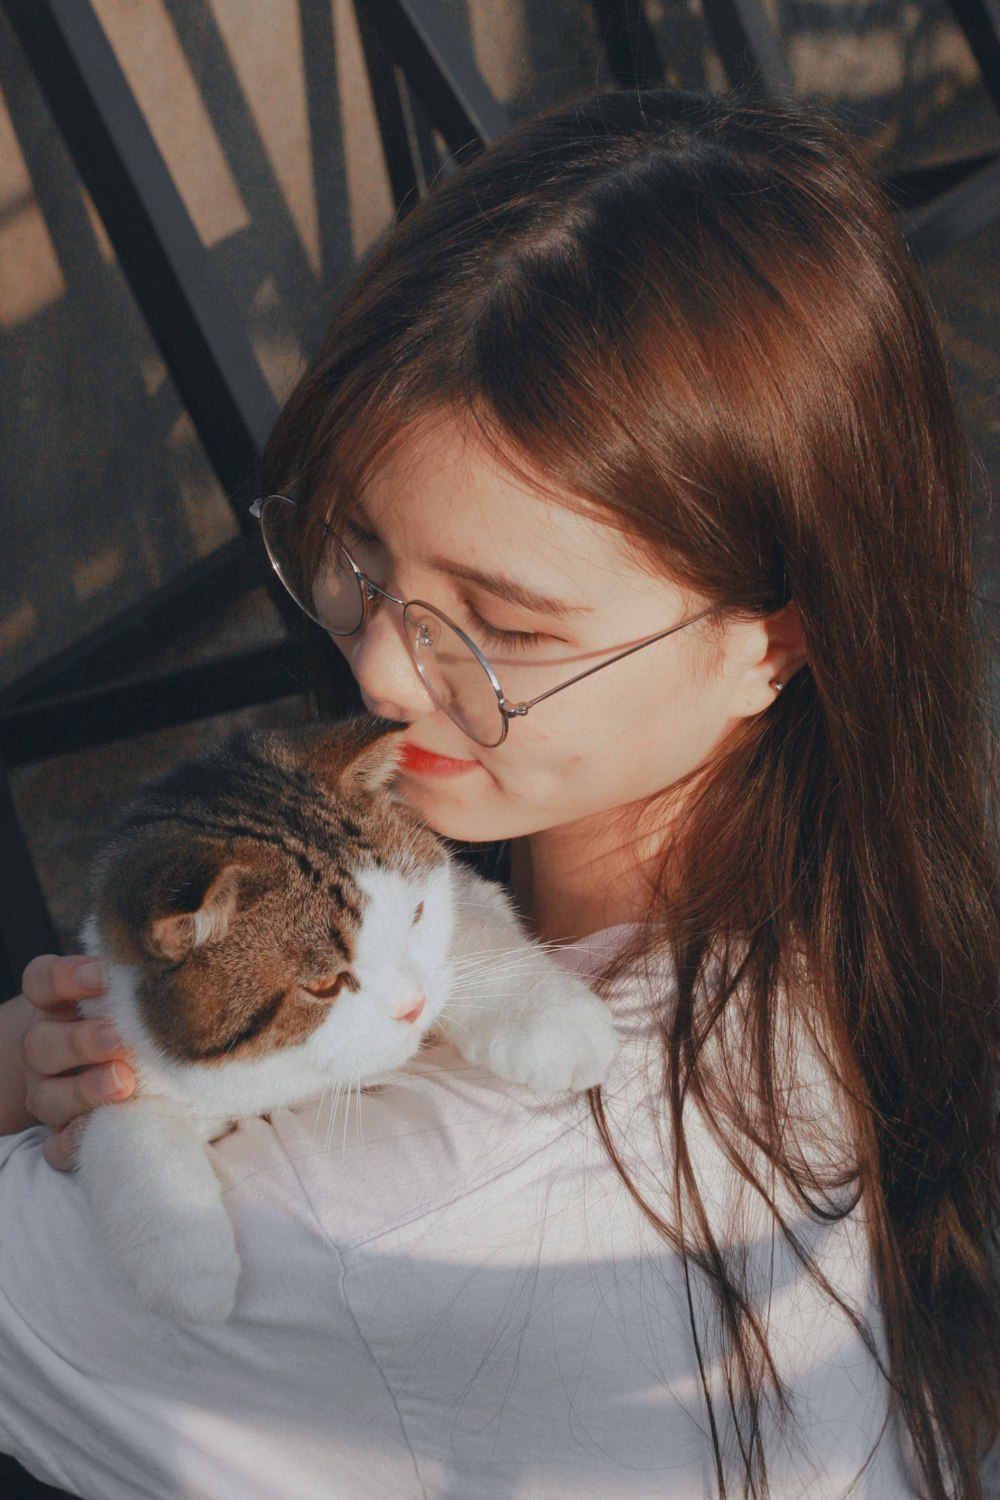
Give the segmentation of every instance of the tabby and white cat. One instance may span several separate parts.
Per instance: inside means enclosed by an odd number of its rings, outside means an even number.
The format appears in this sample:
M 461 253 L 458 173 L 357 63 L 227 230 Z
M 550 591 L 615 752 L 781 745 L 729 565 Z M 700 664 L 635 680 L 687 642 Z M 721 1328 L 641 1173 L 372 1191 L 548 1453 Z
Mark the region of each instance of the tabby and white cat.
M 232 1122 L 317 1098 L 330 1088 L 368 1085 L 409 1061 L 433 1026 L 473 1062 L 541 1091 L 581 1090 L 604 1080 L 618 1046 L 605 1004 L 522 931 L 503 892 L 458 863 L 391 789 L 400 739 L 378 720 L 360 719 L 288 733 L 249 733 L 180 768 L 138 796 L 95 867 L 95 908 L 84 929 L 84 947 L 105 962 L 109 989 L 80 1008 L 109 1019 L 135 1055 L 136 1097 L 94 1110 L 82 1138 L 78 1168 L 112 1261 L 134 1285 L 144 1305 L 178 1319 L 223 1322 L 234 1306 L 239 1270 L 234 1234 L 206 1146 Z M 455 997 L 463 975 L 475 974 L 472 993 Z

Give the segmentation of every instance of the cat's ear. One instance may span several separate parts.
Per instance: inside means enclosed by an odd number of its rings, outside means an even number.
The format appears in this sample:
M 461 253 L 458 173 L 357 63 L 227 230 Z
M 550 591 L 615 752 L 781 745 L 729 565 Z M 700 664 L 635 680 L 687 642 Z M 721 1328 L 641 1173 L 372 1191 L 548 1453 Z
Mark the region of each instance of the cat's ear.
M 397 733 L 386 733 L 384 726 L 378 731 L 369 730 L 367 743 L 363 738 L 340 775 L 339 788 L 343 795 L 365 797 L 387 788 L 398 768 L 398 761 L 401 749 L 401 736 Z M 378 737 L 372 740 L 370 734 L 377 731 Z
M 314 724 L 298 732 L 295 757 L 289 762 L 293 767 L 296 759 L 316 774 L 323 786 L 345 798 L 365 802 L 372 794 L 386 790 L 396 771 L 401 747 L 402 724 L 367 714 L 359 714 L 330 724 Z
M 154 918 L 150 923 L 145 944 L 155 956 L 178 962 L 186 958 L 194 948 L 220 940 L 225 936 L 238 904 L 241 880 L 249 873 L 240 864 L 228 864 L 219 871 L 204 892 L 200 905 L 194 910 Z

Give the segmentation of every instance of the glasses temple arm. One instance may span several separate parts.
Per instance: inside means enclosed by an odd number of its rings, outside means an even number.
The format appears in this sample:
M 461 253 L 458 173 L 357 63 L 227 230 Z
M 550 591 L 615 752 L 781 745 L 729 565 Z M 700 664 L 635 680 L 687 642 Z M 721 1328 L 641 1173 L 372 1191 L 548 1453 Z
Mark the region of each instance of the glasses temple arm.
M 716 612 L 717 607 L 714 606 L 702 612 L 617 653 L 608 659 L 589 668 L 526 702 L 505 706 L 504 711 L 511 716 L 523 716 L 535 705 L 565 688 L 626 657 Z

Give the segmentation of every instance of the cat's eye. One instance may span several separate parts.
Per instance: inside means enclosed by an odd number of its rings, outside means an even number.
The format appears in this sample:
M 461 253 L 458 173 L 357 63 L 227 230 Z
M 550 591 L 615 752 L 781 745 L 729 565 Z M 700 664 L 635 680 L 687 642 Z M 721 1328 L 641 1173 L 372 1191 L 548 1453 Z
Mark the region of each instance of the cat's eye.
M 326 979 L 311 983 L 301 983 L 301 988 L 318 1000 L 329 1001 L 336 998 L 345 984 L 350 978 L 346 971 L 342 971 Z
M 420 901 L 415 910 L 411 925 L 415 926 L 421 919 L 424 913 L 424 902 Z

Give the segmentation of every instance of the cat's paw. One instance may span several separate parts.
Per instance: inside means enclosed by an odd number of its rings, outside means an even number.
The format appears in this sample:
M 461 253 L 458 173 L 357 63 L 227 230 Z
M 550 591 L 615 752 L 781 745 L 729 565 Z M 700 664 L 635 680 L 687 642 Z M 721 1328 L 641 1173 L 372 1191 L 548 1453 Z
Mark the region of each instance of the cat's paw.
M 155 1238 L 127 1246 L 117 1244 L 115 1258 L 131 1281 L 143 1306 L 174 1321 L 221 1324 L 234 1310 L 240 1267 L 232 1227 L 225 1212 L 172 1217 L 171 1222 L 159 1228 Z
M 617 1053 L 619 1041 L 610 1012 L 605 1004 L 581 983 L 566 976 L 559 981 L 562 992 L 558 999 L 506 1017 L 486 1039 L 479 1060 L 500 1076 L 542 1092 L 581 1091 L 605 1082 Z

